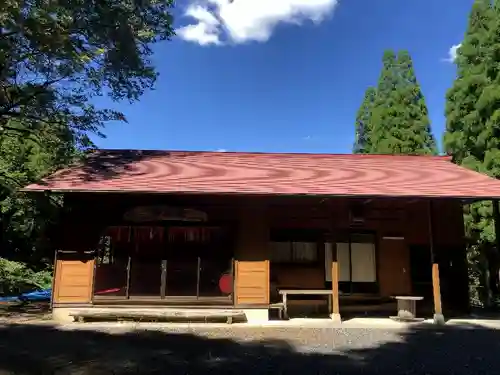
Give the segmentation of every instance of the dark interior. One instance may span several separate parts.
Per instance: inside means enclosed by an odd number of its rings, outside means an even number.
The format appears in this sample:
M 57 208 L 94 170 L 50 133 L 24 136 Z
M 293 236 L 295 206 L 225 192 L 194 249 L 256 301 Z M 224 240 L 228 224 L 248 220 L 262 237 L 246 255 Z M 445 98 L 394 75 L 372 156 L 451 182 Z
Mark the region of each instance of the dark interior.
M 233 257 L 233 249 L 230 229 L 222 225 L 208 225 L 204 223 L 169 223 L 168 225 L 162 224 L 119 226 L 108 228 L 101 240 L 96 266 L 94 289 L 94 300 L 124 299 L 159 300 L 165 302 L 196 301 L 210 299 L 215 299 L 219 302 L 232 303 Z

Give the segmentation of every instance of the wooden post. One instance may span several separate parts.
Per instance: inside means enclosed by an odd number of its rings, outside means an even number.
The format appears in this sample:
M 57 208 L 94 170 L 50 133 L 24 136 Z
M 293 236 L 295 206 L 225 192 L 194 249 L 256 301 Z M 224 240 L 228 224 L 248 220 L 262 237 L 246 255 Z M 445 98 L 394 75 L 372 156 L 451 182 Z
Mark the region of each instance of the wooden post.
M 441 294 L 440 287 L 439 266 L 436 259 L 435 252 L 435 242 L 433 230 L 433 203 L 430 199 L 428 207 L 428 214 L 429 236 L 429 240 L 431 256 L 432 268 L 432 281 L 433 289 L 434 311 L 434 323 L 441 325 L 445 324 L 445 320 L 442 311 Z
M 435 314 L 439 314 L 442 315 L 441 295 L 440 290 L 439 266 L 437 263 L 433 263 L 432 266 L 432 278 L 433 292 L 434 300 Z
M 341 322 L 341 319 L 339 307 L 339 271 L 336 252 L 336 248 L 332 243 L 332 266 L 331 264 L 332 270 L 332 305 L 331 318 L 335 321 Z
M 331 267 L 332 273 L 332 280 L 331 317 L 335 322 L 341 322 L 341 318 L 339 306 L 339 271 L 337 255 L 337 250 L 335 238 L 335 220 L 331 203 L 329 200 L 327 207 L 330 212 L 331 221 L 330 226 L 330 234 L 329 239 L 331 243 L 332 261 Z
M 59 250 L 55 250 L 54 256 L 53 269 L 54 271 L 52 281 L 51 291 L 52 291 L 50 299 L 50 308 L 53 308 L 54 302 L 54 293 L 56 286 L 56 277 L 55 273 L 57 269 L 57 265 L 58 253 Z M 95 279 L 95 266 L 94 269 L 94 276 L 93 276 Z

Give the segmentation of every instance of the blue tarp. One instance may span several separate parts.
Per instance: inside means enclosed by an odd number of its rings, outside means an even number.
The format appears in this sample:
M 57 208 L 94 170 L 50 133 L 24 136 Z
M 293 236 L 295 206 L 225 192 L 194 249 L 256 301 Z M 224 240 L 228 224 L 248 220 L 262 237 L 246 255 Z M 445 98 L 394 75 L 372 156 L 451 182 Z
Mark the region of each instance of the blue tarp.
M 51 297 L 51 292 L 52 292 L 51 288 L 43 290 L 30 292 L 28 293 L 24 293 L 18 296 L 16 296 L 0 297 L 0 302 L 5 302 L 28 301 L 49 301 Z

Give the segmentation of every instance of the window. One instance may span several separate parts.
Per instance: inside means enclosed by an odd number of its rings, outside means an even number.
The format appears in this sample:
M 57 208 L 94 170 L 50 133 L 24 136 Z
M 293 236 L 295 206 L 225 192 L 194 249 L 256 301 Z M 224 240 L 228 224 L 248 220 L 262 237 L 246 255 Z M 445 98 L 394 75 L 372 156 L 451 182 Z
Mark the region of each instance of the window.
M 313 229 L 289 228 L 271 229 L 269 246 L 270 246 L 271 261 L 275 263 L 286 263 L 309 264 L 314 263 L 318 261 L 318 244 L 322 237 L 322 232 Z
M 337 253 L 337 259 L 339 271 L 339 281 L 345 282 L 346 281 L 351 281 L 350 260 L 349 247 L 349 243 L 337 243 L 336 249 Z
M 337 243 L 337 256 L 339 271 L 339 281 L 348 282 L 376 282 L 375 246 L 371 243 L 362 243 L 353 242 L 349 243 Z
M 351 273 L 350 277 L 352 282 L 376 282 L 375 248 L 374 244 L 370 243 L 351 243 Z
M 307 242 L 281 241 L 279 242 L 270 242 L 271 261 L 277 263 L 312 263 L 317 262 L 318 258 L 317 247 L 316 243 Z
M 98 259 L 98 264 L 103 265 L 107 265 L 112 264 L 114 263 L 112 247 L 112 241 L 110 236 L 102 236 L 100 240 L 100 249 Z
M 374 240 L 370 235 L 352 235 L 350 239 L 345 242 L 340 242 L 336 244 L 336 248 L 339 271 L 339 282 L 364 283 L 376 283 L 376 260 Z M 327 281 L 331 281 L 332 243 L 325 243 L 325 268 Z

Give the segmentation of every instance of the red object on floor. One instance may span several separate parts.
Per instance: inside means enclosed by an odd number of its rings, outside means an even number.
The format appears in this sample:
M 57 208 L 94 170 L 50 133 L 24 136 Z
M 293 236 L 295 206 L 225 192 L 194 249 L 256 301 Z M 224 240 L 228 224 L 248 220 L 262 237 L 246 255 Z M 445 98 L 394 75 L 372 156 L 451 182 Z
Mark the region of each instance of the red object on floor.
M 118 288 L 113 288 L 111 289 L 96 291 L 95 294 L 103 294 L 119 292 L 122 289 Z
M 224 274 L 220 277 L 219 282 L 219 288 L 223 294 L 228 294 L 232 293 L 233 289 L 233 279 L 231 275 L 229 274 Z

